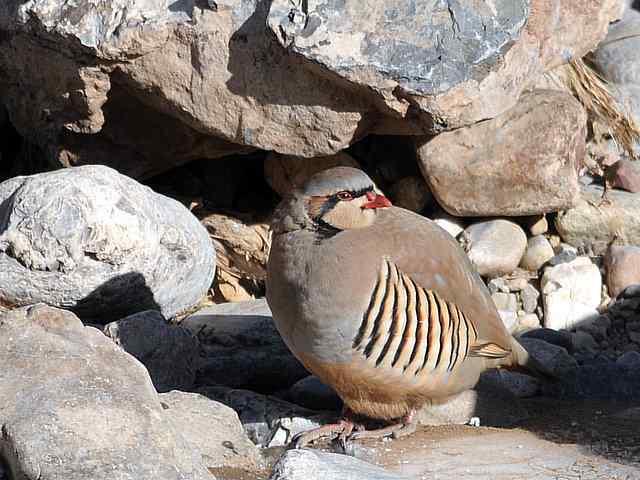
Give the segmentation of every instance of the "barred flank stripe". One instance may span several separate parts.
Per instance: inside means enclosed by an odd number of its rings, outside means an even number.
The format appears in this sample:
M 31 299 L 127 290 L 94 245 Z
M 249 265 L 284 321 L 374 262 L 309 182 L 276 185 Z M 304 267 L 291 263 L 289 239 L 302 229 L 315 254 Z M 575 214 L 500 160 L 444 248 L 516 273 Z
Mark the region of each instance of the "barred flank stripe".
M 462 364 L 478 336 L 476 328 L 456 305 L 441 298 L 435 291 L 427 290 L 419 286 L 407 275 L 402 272 L 390 261 L 384 260 L 353 346 L 355 350 L 364 355 L 368 362 L 377 367 L 401 369 L 406 375 L 416 375 L 452 371 Z

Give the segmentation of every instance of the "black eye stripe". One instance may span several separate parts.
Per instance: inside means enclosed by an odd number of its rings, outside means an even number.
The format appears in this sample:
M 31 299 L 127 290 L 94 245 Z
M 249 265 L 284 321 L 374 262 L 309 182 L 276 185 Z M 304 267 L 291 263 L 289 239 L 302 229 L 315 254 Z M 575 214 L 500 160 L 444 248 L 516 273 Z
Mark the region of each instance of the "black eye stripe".
M 357 190 L 342 190 L 339 192 L 337 192 L 329 197 L 330 199 L 334 199 L 338 202 L 340 200 L 338 196 L 341 193 L 346 192 L 350 194 L 351 194 L 352 198 L 357 198 L 365 194 L 374 190 L 374 186 L 370 186 Z M 332 206 L 336 205 L 334 203 Z

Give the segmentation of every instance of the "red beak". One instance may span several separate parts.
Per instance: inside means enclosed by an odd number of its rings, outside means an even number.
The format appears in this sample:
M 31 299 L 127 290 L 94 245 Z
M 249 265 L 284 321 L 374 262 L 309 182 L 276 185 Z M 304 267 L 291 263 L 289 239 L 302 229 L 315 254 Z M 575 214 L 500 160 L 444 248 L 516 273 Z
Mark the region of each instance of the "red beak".
M 367 192 L 366 195 L 369 201 L 361 206 L 362 209 L 368 209 L 387 208 L 392 206 L 391 202 L 383 195 L 372 192 Z

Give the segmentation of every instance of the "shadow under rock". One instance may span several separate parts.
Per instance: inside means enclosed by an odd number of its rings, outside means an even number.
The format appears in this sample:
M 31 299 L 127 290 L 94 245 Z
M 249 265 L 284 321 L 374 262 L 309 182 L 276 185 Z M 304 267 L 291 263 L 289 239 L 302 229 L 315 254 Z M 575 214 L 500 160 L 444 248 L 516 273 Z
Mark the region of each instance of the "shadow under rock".
M 521 423 L 520 427 L 534 433 L 541 438 L 561 444 L 576 444 L 585 455 L 601 457 L 610 461 L 639 468 L 638 475 L 640 479 L 640 362 L 620 361 L 625 353 L 639 352 L 640 346 L 629 339 L 629 333 L 640 326 L 640 295 L 629 295 L 625 298 L 623 294 L 603 315 L 582 322 L 574 327 L 577 332 L 588 333 L 592 340 L 585 345 L 575 344 L 580 336 L 561 330 L 540 329 L 524 336 L 540 339 L 559 347 L 577 360 L 574 366 L 562 372 L 557 382 L 541 382 L 541 395 L 520 400 L 530 413 L 528 419 Z
M 217 305 L 210 309 L 205 309 L 192 315 L 180 324 L 197 336 L 202 347 L 202 358 L 196 376 L 196 384 L 201 387 L 209 385 L 216 385 L 237 388 L 243 388 L 262 393 L 271 393 L 288 388 L 297 381 L 307 376 L 308 372 L 286 347 L 275 326 L 265 301 L 259 300 L 252 302 L 243 302 Z M 242 304 L 252 304 L 249 309 Z
M 144 276 L 138 272 L 129 272 L 110 279 L 91 292 L 84 298 L 77 302 L 75 306 L 69 309 L 77 315 L 83 322 L 103 324 L 118 320 L 129 315 L 147 310 L 154 310 L 161 311 L 161 308 L 155 300 L 153 293 L 146 283 Z

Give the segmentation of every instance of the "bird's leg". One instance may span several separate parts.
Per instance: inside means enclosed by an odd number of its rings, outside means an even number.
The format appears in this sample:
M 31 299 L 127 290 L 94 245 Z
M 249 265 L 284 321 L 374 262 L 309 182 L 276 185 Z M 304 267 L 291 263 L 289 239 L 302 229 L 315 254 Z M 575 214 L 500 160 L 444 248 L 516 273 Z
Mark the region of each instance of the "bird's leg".
M 371 430 L 356 431 L 350 435 L 349 440 L 355 440 L 369 438 L 381 438 L 391 436 L 395 439 L 411 434 L 416 431 L 416 424 L 413 418 L 415 412 L 411 411 L 409 414 L 405 415 L 399 423 L 393 424 L 383 428 Z
M 341 415 L 342 418 L 337 422 L 332 424 L 328 424 L 305 432 L 301 432 L 292 439 L 292 447 L 297 449 L 302 448 L 312 442 L 325 437 L 329 437 L 332 439 L 338 435 L 342 443 L 345 443 L 345 439 L 348 438 L 354 429 L 355 425 L 352 419 L 353 413 L 347 407 L 343 407 Z

